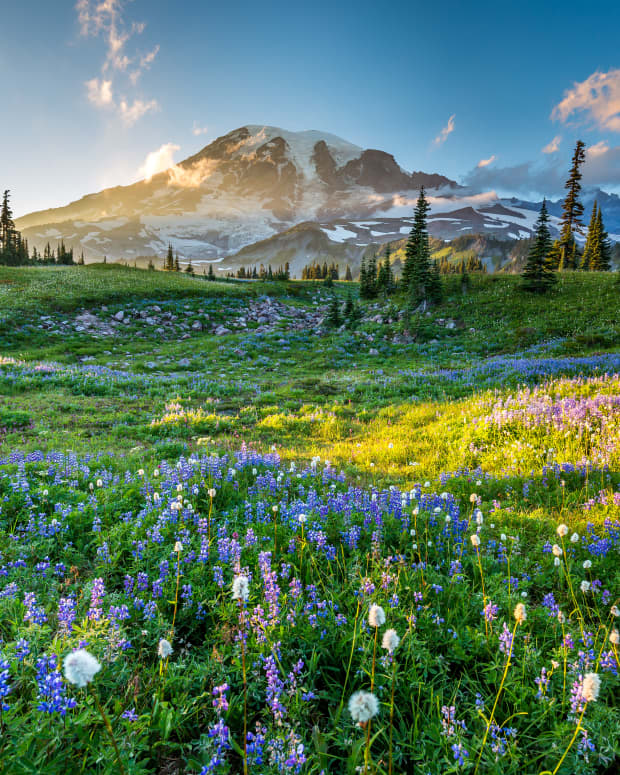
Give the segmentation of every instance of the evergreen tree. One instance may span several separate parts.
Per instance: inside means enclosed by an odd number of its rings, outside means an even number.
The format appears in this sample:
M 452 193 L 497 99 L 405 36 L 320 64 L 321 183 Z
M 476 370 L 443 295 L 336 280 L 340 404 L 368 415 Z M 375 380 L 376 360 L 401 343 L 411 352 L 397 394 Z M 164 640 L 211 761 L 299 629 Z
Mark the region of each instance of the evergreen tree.
M 174 271 L 174 260 L 173 249 L 171 243 L 169 243 L 165 260 L 164 265 L 164 271 Z
M 83 251 L 82 249 L 80 256 L 80 257 L 78 260 L 78 265 L 82 266 L 85 264 Z
M 599 242 L 598 251 L 595 263 L 590 267 L 594 271 L 611 271 L 612 246 L 607 233 L 604 227 L 602 216 L 602 212 L 599 206 L 597 217 L 596 229 Z
M 178 252 L 175 255 L 174 264 L 173 268 L 175 272 L 180 272 L 181 270 Z
M 148 270 L 151 271 L 155 271 L 155 267 L 154 263 L 152 259 L 149 259 L 148 264 Z
M 561 220 L 562 225 L 560 237 L 560 252 L 559 269 L 564 270 L 577 268 L 578 252 L 575 240 L 575 233 L 581 233 L 583 224 L 580 219 L 585 209 L 579 198 L 581 190 L 581 182 L 582 174 L 579 167 L 585 162 L 585 144 L 579 140 L 576 144 L 569 176 L 565 186 L 568 192 L 563 204 Z
M 593 270 L 594 266 L 597 262 L 597 255 L 600 250 L 600 239 L 597 230 L 597 219 L 598 209 L 596 200 L 595 199 L 590 221 L 582 258 L 581 269 L 585 271 Z
M 209 263 L 208 279 L 209 281 L 213 281 L 216 279 L 215 276 L 212 263 Z
M 392 293 L 395 285 L 393 272 L 391 266 L 390 257 L 391 253 L 389 243 L 385 250 L 385 256 L 379 268 L 377 280 L 377 291 L 385 294 L 386 296 Z
M 329 326 L 334 327 L 338 327 L 341 323 L 340 312 L 337 298 L 334 294 L 331 298 L 326 318 L 326 322 Z
M 186 273 L 191 274 L 193 275 L 194 271 L 194 270 L 190 257 L 189 262 L 185 270 Z
M 524 290 L 537 293 L 546 293 L 557 279 L 548 259 L 552 246 L 548 224 L 549 218 L 546 203 L 544 199 L 536 225 L 536 233 L 522 275 L 522 286 Z
M 349 264 L 347 264 L 347 267 L 345 277 L 345 281 L 348 282 L 352 282 L 353 279 L 351 269 Z
M 414 306 L 437 300 L 441 297 L 441 285 L 437 271 L 431 267 L 429 239 L 427 229 L 427 216 L 430 206 L 425 196 L 424 187 L 422 187 L 414 212 L 414 225 L 411 231 L 405 250 L 406 257 L 403 272 L 403 284 Z

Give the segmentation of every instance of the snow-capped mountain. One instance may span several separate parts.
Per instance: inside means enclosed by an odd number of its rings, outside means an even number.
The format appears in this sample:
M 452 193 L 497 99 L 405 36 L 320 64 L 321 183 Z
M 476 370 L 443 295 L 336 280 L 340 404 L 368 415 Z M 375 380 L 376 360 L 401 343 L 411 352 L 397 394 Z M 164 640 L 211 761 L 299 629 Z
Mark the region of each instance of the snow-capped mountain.
M 193 156 L 150 179 L 89 195 L 65 207 L 34 213 L 19 219 L 17 225 L 33 246 L 60 239 L 84 250 L 87 259 L 98 260 L 103 256 L 130 259 L 138 255 L 163 255 L 170 241 L 184 258 L 214 260 L 308 220 L 328 220 L 338 217 L 369 217 L 393 192 L 412 191 L 423 185 L 433 189 L 451 189 L 457 185 L 444 176 L 405 172 L 388 152 L 365 150 L 332 135 L 316 131 L 292 132 L 269 126 L 245 126 L 219 138 Z
M 17 225 L 31 245 L 40 249 L 61 239 L 85 255 L 86 260 L 131 260 L 141 256 L 163 256 L 170 242 L 183 260 L 191 259 L 195 264 L 218 261 L 222 267 L 235 268 L 242 263 L 278 263 L 280 257 L 292 263 L 292 272 L 300 272 L 303 265 L 317 257 L 308 243 L 310 233 L 324 256 L 347 256 L 355 266 L 368 246 L 400 239 L 411 230 L 413 210 L 420 186 L 425 185 L 432 206 L 428 227 L 433 236 L 449 239 L 465 234 L 484 233 L 509 240 L 530 237 L 538 210 L 538 204 L 498 198 L 494 191 L 472 194 L 441 174 L 405 171 L 388 152 L 361 148 L 331 134 L 317 131 L 293 132 L 275 127 L 248 125 L 222 136 L 194 155 L 167 170 L 132 185 L 107 189 L 87 196 L 64 207 L 32 213 L 17 220 Z

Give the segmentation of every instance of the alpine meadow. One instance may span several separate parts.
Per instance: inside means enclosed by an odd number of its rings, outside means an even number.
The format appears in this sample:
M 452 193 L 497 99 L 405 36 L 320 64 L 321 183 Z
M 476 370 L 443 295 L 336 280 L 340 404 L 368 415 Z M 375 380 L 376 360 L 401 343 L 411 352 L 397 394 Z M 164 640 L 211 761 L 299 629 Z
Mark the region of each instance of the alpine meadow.
M 281 3 L 215 8 L 190 0 L 177 6 L 143 0 L 82 0 L 52 4 L 31 0 L 0 10 L 0 55 L 6 79 L 0 136 L 0 773 L 8 775 L 615 775 L 620 769 L 620 75 L 617 42 L 620 9 L 598 0 L 587 9 L 553 0 L 544 9 L 528 0 L 518 10 L 448 1 L 440 10 L 398 1 L 391 7 L 322 3 L 304 11 Z

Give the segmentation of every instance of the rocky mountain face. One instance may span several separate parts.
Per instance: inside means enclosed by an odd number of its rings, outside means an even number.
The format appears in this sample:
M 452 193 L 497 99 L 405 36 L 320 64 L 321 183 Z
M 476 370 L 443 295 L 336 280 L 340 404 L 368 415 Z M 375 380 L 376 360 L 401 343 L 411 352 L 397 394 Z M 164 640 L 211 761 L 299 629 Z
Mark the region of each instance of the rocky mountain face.
M 31 245 L 40 249 L 61 239 L 78 253 L 83 249 L 86 261 L 119 260 L 146 265 L 149 256 L 163 257 L 170 242 L 182 261 L 191 260 L 199 270 L 207 263 L 216 262 L 220 270 L 234 270 L 241 265 L 290 263 L 293 273 L 300 274 L 304 265 L 319 256 L 357 266 L 365 251 L 402 238 L 411 230 L 413 209 L 420 187 L 424 184 L 431 203 L 429 233 L 446 240 L 466 234 L 481 233 L 512 240 L 531 236 L 539 204 L 498 198 L 494 192 L 470 193 L 443 175 L 402 170 L 392 155 L 381 150 L 363 149 L 331 134 L 316 131 L 292 132 L 275 127 L 249 125 L 218 138 L 196 154 L 149 179 L 95 193 L 60 208 L 32 213 L 17 220 L 17 225 Z M 607 223 L 609 232 L 620 231 L 620 197 L 598 193 L 610 199 L 602 202 L 604 213 L 618 211 L 617 222 Z
M 128 186 L 112 188 L 90 195 L 61 208 L 33 213 L 19 219 L 17 225 L 32 246 L 42 247 L 48 241 L 63 239 L 78 251 L 83 249 L 87 260 L 131 258 L 141 255 L 164 255 L 169 241 L 184 259 L 215 261 L 304 221 L 327 220 L 340 217 L 366 217 L 395 192 L 416 190 L 420 187 L 454 189 L 456 184 L 444 176 L 417 172 L 410 174 L 399 167 L 391 154 L 376 150 L 365 150 L 329 134 L 313 131 L 292 133 L 275 127 L 245 126 L 219 138 L 193 156 L 150 179 Z

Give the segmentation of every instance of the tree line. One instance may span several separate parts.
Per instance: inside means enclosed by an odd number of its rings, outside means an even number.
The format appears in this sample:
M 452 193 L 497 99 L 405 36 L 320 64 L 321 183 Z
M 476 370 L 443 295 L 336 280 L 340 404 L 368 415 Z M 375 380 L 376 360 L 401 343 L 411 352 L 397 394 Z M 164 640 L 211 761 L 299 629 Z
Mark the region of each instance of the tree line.
M 10 190 L 5 190 L 3 194 L 2 203 L 0 210 L 0 264 L 11 266 L 40 265 L 51 264 L 71 265 L 75 264 L 73 248 L 67 249 L 62 239 L 54 250 L 48 241 L 42 253 L 38 252 L 35 246 L 30 254 L 27 238 L 23 238 L 20 232 L 16 229 L 10 204 Z M 84 259 L 82 253 L 77 263 L 84 264 Z

